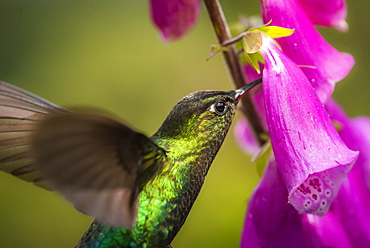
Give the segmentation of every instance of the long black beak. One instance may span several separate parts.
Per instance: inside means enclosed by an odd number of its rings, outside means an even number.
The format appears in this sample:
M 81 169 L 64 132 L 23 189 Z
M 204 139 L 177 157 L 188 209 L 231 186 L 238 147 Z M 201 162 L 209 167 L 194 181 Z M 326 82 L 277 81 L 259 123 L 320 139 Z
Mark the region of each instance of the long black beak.
M 244 96 L 248 91 L 256 86 L 262 82 L 262 78 L 260 78 L 236 90 L 235 91 L 235 100 L 236 102 L 240 100 L 240 98 Z

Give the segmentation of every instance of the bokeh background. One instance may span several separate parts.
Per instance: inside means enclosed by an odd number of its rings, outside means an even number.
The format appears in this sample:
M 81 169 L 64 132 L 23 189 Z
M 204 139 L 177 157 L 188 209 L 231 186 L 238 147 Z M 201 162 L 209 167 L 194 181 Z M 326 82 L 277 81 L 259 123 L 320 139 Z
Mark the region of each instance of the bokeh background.
M 105 110 L 119 117 L 137 129 L 149 135 L 155 132 L 173 105 L 183 96 L 194 91 L 207 89 L 230 90 L 231 85 L 220 54 L 207 62 L 205 60 L 215 39 L 208 17 L 203 8 L 199 24 L 187 37 L 175 43 L 165 44 L 161 41 L 149 18 L 149 3 L 144 0 L 0 0 L 0 79 L 21 87 L 64 107 L 88 106 Z M 213 164 L 201 193 L 184 226 L 173 242 L 174 248 L 238 247 L 245 211 L 250 195 L 259 179 L 254 166 L 249 163 L 249 158 L 240 151 L 236 145 L 231 131 Z M 29 184 L 4 173 L 0 173 L 0 247 L 39 247 L 73 247 L 91 223 L 92 219 L 78 212 L 60 196 Z M 350 115 L 370 115 L 369 79 L 370 51 L 369 47 L 370 33 L 368 29 L 370 1 L 348 0 L 349 11 L 348 20 L 350 27 L 349 33 L 341 33 L 334 30 L 319 29 L 337 49 L 353 54 L 357 62 L 351 74 L 336 86 L 335 97 Z M 255 0 L 223 0 L 222 4 L 229 21 L 236 21 L 241 14 L 259 14 L 259 2 Z

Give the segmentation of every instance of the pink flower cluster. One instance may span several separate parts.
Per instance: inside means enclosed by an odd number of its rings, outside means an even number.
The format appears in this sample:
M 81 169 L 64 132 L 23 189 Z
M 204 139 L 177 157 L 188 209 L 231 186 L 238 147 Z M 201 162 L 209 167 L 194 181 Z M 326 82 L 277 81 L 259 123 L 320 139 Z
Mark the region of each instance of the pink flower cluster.
M 262 118 L 270 135 L 273 156 L 267 166 L 264 176 L 254 192 L 249 204 L 242 236 L 241 247 L 261 248 L 268 247 L 280 248 L 370 247 L 370 211 L 366 210 L 370 203 L 370 154 L 367 150 L 370 144 L 370 119 L 364 117 L 349 119 L 331 97 L 335 84 L 346 76 L 354 65 L 353 56 L 338 51 L 325 41 L 315 28 L 314 24 L 345 29 L 346 6 L 344 0 L 309 0 L 260 0 L 264 23 L 271 21 L 271 25 L 294 29 L 292 36 L 275 39 L 282 49 L 280 50 L 269 36 L 262 34 L 262 44 L 260 52 L 265 62 L 262 74 L 263 90 L 255 96 L 256 107 L 265 109 Z M 244 150 L 252 154 L 256 151 L 255 142 L 246 121 L 237 123 L 235 134 Z M 247 66 L 246 73 L 252 79 L 257 76 Z

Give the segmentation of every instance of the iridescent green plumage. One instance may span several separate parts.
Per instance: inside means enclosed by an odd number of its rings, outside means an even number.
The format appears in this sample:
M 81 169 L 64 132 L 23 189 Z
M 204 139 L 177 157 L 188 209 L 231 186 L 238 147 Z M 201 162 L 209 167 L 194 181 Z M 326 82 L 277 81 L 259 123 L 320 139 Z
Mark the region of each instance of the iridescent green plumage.
M 23 171 L 22 176 L 34 173 L 39 169 L 53 188 L 60 192 L 76 206 L 80 211 L 98 217 L 76 247 L 168 247 L 182 226 L 201 188 L 209 168 L 225 137 L 231 124 L 239 98 L 258 82 L 238 90 L 229 92 L 215 91 L 203 91 L 190 94 L 177 103 L 159 129 L 152 137 L 148 138 L 111 119 L 102 116 L 83 114 L 75 114 L 50 104 L 42 99 L 3 82 L 0 87 L 0 113 L 3 117 L 0 127 L 9 134 L 2 139 L 0 169 L 8 172 Z M 35 129 L 33 137 L 26 140 L 31 143 L 31 150 L 37 165 L 30 163 L 25 168 L 23 162 L 24 156 L 9 152 L 24 146 L 24 141 L 18 144 L 18 137 L 13 135 Z M 37 107 L 42 108 L 43 115 L 51 111 L 49 118 L 40 117 Z M 21 116 L 8 115 L 13 111 L 21 111 Z M 43 179 L 37 176 L 37 182 Z M 13 121 L 19 121 L 16 126 Z M 24 128 L 23 123 L 29 125 Z
M 110 240 L 106 246 L 102 245 L 101 247 L 165 247 L 169 245 L 183 224 L 199 192 L 209 168 L 228 130 L 235 112 L 235 106 L 234 93 L 226 92 L 200 92 L 183 98 L 174 108 L 156 134 L 152 136 L 151 140 L 166 151 L 166 156 L 162 156 L 162 161 L 156 162 L 163 164 L 161 172 L 146 184 L 141 191 L 139 199 L 138 218 L 132 231 L 116 228 L 112 228 L 94 223 L 77 247 L 92 247 L 93 244 L 105 239 Z M 211 106 L 221 100 L 227 102 L 229 110 L 223 115 L 219 115 L 209 110 Z M 102 240 L 102 233 L 106 234 Z M 94 236 L 94 232 L 100 235 Z M 115 237 L 127 237 L 120 239 Z

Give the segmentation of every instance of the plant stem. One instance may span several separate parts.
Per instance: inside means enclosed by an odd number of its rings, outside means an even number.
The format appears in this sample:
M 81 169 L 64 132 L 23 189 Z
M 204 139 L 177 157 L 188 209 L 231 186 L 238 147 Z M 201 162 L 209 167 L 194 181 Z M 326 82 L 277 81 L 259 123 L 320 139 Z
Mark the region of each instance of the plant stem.
M 211 21 L 213 25 L 215 33 L 217 37 L 219 44 L 223 44 L 231 39 L 231 35 L 222 9 L 218 0 L 204 0 L 205 5 Z M 254 132 L 255 136 L 258 140 L 261 146 L 267 141 L 263 137 L 265 132 L 259 117 L 249 94 L 248 94 L 241 99 L 242 105 L 242 111 L 248 120 Z M 240 64 L 238 55 L 233 45 L 228 46 L 228 50 L 223 52 L 224 58 L 228 68 L 230 74 L 232 78 L 232 81 L 236 88 L 240 88 L 246 84 L 246 81 Z

